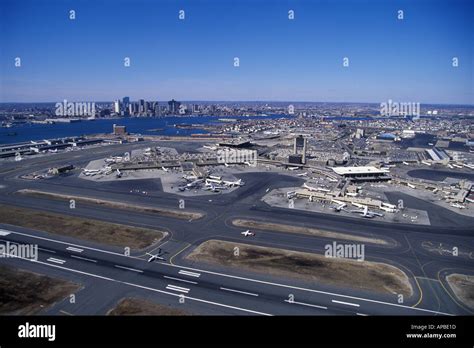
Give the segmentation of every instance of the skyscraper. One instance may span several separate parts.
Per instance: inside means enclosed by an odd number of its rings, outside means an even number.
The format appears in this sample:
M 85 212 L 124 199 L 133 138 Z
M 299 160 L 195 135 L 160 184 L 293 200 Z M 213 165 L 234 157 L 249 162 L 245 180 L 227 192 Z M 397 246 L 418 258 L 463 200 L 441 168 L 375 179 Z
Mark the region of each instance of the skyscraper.
M 122 106 L 121 110 L 124 115 L 125 115 L 129 114 L 129 110 L 130 98 L 128 97 L 123 97 L 122 102 Z
M 172 99 L 172 100 L 168 102 L 169 108 L 169 112 L 172 114 L 178 114 L 181 103 Z

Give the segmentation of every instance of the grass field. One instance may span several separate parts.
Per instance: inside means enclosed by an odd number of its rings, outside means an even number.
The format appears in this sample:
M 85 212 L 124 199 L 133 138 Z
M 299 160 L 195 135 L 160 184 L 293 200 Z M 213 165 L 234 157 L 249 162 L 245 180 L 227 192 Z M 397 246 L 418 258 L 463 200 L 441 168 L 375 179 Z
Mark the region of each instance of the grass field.
M 151 245 L 157 242 L 166 236 L 167 232 L 124 225 L 83 218 L 31 209 L 2 205 L 0 205 L 0 221 L 4 223 L 43 231 L 54 234 L 61 235 L 104 244 L 121 247 L 129 247 L 132 249 L 141 249 Z
M 232 267 L 275 276 L 297 278 L 312 282 L 339 286 L 382 293 L 399 294 L 410 297 L 413 293 L 413 289 L 406 274 L 396 267 L 382 263 L 335 258 L 328 258 L 323 255 L 293 251 L 283 249 L 271 248 L 217 240 L 210 240 L 201 244 L 185 258 L 195 261 Z M 235 256 L 235 247 L 237 247 L 239 256 Z

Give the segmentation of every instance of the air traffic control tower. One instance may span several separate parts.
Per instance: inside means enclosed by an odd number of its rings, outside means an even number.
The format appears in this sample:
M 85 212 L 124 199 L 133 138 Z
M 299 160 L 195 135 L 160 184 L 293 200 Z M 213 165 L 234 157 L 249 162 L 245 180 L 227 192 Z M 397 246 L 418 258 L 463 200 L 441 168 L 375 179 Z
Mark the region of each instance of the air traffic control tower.
M 302 164 L 306 164 L 306 159 L 307 143 L 307 139 L 305 138 L 301 135 L 300 135 L 294 138 L 294 155 L 298 155 L 299 149 L 302 150 L 301 157 L 301 162 Z

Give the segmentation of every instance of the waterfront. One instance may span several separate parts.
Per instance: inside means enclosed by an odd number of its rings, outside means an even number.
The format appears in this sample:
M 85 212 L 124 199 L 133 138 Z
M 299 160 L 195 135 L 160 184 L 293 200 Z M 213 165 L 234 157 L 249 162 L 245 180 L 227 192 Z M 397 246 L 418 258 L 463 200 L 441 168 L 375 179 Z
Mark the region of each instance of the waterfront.
M 207 125 L 225 122 L 219 121 L 219 117 L 209 116 L 201 116 L 199 117 L 191 117 L 131 118 L 109 119 L 85 120 L 80 122 L 48 124 L 35 124 L 29 123 L 14 125 L 8 128 L 0 128 L 0 144 L 8 144 L 29 141 L 86 135 L 105 133 L 112 133 L 113 124 L 126 126 L 128 132 L 136 134 L 151 135 L 188 136 L 194 134 L 205 134 L 209 132 L 198 127 L 184 128 L 176 128 L 175 125 Z M 289 117 L 282 115 L 272 115 L 263 117 L 231 117 L 237 119 L 271 119 Z

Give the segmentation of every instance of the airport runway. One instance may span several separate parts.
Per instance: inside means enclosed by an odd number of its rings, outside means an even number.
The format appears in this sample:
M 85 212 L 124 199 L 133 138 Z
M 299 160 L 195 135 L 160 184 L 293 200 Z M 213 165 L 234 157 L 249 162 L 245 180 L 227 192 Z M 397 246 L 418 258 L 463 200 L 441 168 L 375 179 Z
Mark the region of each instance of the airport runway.
M 186 306 L 202 314 L 240 314 L 283 315 L 287 314 L 318 315 L 335 314 L 366 315 L 473 314 L 454 299 L 441 275 L 447 271 L 474 274 L 474 220 L 428 203 L 431 214 L 442 216 L 433 226 L 402 225 L 271 207 L 260 201 L 267 189 L 297 185 L 301 179 L 273 173 L 248 173 L 240 175 L 247 184 L 232 193 L 197 197 L 185 197 L 186 209 L 205 212 L 205 218 L 189 222 L 142 212 L 122 211 L 106 207 L 80 203 L 73 211 L 62 201 L 15 195 L 16 190 L 27 188 L 177 209 L 179 196 L 162 192 L 156 180 L 124 181 L 102 184 L 77 178 L 77 174 L 52 179 L 31 181 L 19 179 L 20 175 L 62 164 L 84 166 L 91 160 L 120 154 L 133 148 L 142 148 L 150 145 L 142 142 L 58 154 L 2 164 L 0 171 L 0 203 L 4 203 L 120 223 L 167 230 L 171 235 L 160 243 L 166 261 L 148 263 L 143 251 L 126 258 L 120 249 L 6 225 L 0 225 L 5 232 L 0 237 L 5 241 L 37 244 L 41 248 L 38 262 L 2 258 L 0 262 L 48 274 L 76 279 L 85 285 L 84 294 L 97 282 L 97 291 L 80 305 L 58 304 L 49 313 L 102 314 L 123 296 L 140 295 L 179 306 L 180 295 L 185 297 Z M 258 231 L 253 239 L 240 236 L 242 229 L 232 225 L 231 220 L 242 218 L 314 227 L 363 236 L 383 238 L 390 242 L 390 246 L 366 245 L 366 260 L 388 263 L 400 268 L 411 276 L 415 295 L 399 304 L 396 295 L 383 295 L 350 289 L 281 278 L 211 265 L 192 264 L 183 257 L 204 240 L 217 239 L 303 251 L 321 253 L 330 240 L 313 236 L 263 231 Z M 444 246 L 457 246 L 461 252 L 458 257 L 439 250 L 440 243 Z M 158 188 L 146 195 L 130 194 L 130 188 L 136 186 L 138 190 Z M 189 150 L 189 144 L 183 145 L 167 143 L 163 145 Z

